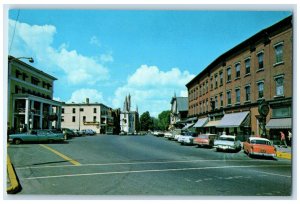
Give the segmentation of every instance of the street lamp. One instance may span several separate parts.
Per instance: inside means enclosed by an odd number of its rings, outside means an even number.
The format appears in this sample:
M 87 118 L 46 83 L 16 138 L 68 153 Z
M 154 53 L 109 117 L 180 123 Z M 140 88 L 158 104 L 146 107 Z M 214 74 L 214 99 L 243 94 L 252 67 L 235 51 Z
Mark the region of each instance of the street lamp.
M 16 60 L 25 59 L 29 59 L 27 60 L 31 63 L 34 63 L 34 59 L 31 57 L 18 57 L 16 58 L 12 56 L 9 56 L 8 64 L 9 62 L 9 65 L 12 61 Z

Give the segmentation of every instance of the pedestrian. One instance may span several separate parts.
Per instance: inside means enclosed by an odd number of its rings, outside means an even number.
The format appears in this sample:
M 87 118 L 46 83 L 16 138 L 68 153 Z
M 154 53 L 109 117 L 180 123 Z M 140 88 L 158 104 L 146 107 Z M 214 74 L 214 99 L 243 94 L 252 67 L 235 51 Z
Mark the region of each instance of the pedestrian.
M 288 137 L 291 147 L 292 145 L 292 140 L 291 142 L 292 138 L 292 134 L 291 131 L 288 131 Z
M 281 130 L 280 132 L 280 147 L 281 147 L 283 143 L 286 149 L 287 147 L 287 145 L 285 135 Z

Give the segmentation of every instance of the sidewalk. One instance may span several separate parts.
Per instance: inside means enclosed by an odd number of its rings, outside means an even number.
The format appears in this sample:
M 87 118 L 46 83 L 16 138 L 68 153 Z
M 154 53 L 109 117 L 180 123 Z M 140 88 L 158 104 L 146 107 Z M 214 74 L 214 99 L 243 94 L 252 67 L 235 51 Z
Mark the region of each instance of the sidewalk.
M 277 150 L 277 156 L 278 158 L 282 158 L 291 160 L 292 158 L 292 150 L 290 146 L 286 147 L 288 148 L 281 147 L 277 145 L 275 145 L 275 146 Z
M 9 156 L 7 156 L 7 190 L 6 190 L 8 194 L 14 194 L 20 191 L 21 188 L 16 174 L 13 166 L 10 160 Z

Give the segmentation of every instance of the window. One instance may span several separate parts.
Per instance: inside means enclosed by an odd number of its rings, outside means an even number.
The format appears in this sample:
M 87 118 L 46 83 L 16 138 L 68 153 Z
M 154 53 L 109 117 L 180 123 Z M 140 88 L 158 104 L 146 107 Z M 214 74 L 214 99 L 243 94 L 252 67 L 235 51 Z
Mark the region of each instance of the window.
M 223 94 L 221 92 L 220 97 L 220 107 L 223 107 Z
M 96 122 L 97 117 L 95 115 L 93 118 L 93 122 Z
M 239 104 L 240 102 L 240 89 L 237 89 L 235 90 L 236 94 L 236 104 Z
M 83 122 L 86 122 L 86 116 L 83 116 Z
M 61 120 L 61 122 L 64 122 L 64 117 L 62 115 Z
M 210 80 L 211 90 L 213 90 L 213 77 L 211 76 Z
M 75 122 L 75 116 L 72 117 L 72 122 Z
M 223 84 L 223 72 L 221 72 L 219 73 L 220 79 L 220 86 L 224 85 Z
M 284 94 L 283 80 L 284 80 L 283 76 L 280 76 L 275 78 L 276 86 L 276 96 L 283 96 Z
M 94 108 L 94 113 L 97 113 L 97 108 Z
M 227 82 L 230 82 L 231 80 L 231 68 L 227 68 Z
M 76 113 L 76 109 L 74 107 L 72 110 L 73 113 Z
M 202 96 L 202 86 L 200 84 L 199 92 L 199 96 Z
M 38 78 L 32 76 L 31 79 L 31 83 L 34 85 L 38 85 L 40 81 Z
M 84 108 L 80 108 L 80 112 L 83 112 L 84 110 Z
M 264 69 L 264 58 L 263 60 L 264 56 L 264 54 L 265 53 L 261 52 L 257 54 L 258 60 L 258 67 L 259 71 L 260 69 Z
M 250 73 L 250 61 L 251 63 L 250 58 L 247 58 L 245 61 L 245 75 L 251 74 Z
M 218 96 L 215 96 L 215 109 L 219 108 L 218 107 Z
M 251 100 L 250 97 L 250 86 L 246 86 L 245 89 L 246 98 L 245 96 L 246 100 L 246 101 L 250 101 Z
M 206 110 L 208 113 L 208 100 L 206 100 Z
M 206 82 L 206 93 L 208 93 L 208 79 Z
M 64 108 L 62 108 L 62 114 L 64 114 Z
M 275 45 L 274 44 L 275 54 L 275 64 L 277 64 L 283 62 L 283 43 L 279 43 Z
M 258 97 L 259 99 L 264 97 L 264 82 L 260 82 L 256 84 L 258 84 Z
M 218 75 L 216 73 L 215 78 L 215 90 L 218 86 Z
M 227 104 L 228 106 L 231 105 L 231 91 L 227 91 Z
M 236 63 L 238 64 L 235 64 L 236 77 L 237 78 L 235 79 L 240 78 L 240 63 Z

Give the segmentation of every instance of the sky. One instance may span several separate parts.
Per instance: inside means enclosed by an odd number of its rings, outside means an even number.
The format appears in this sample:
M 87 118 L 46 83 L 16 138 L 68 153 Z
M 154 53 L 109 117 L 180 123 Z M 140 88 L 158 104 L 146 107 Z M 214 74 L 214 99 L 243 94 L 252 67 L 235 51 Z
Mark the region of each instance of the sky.
M 170 101 L 173 96 L 187 96 L 187 89 L 185 85 L 218 57 L 238 44 L 265 28 L 270 26 L 292 14 L 290 11 L 240 11 L 168 10 L 79 10 L 55 9 L 51 10 L 33 9 L 11 9 L 8 14 L 8 54 L 16 57 L 25 56 L 33 57 L 35 62 L 31 65 L 57 78 L 54 84 L 54 99 L 69 103 L 73 102 L 78 103 L 84 102 L 86 97 L 92 102 L 99 102 L 113 108 L 123 108 L 123 103 L 126 95 L 131 94 L 132 110 L 138 109 L 140 114 L 148 110 L 151 116 L 157 117 L 160 112 L 171 109 Z

